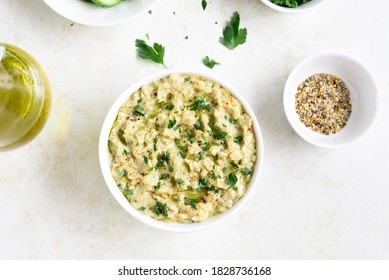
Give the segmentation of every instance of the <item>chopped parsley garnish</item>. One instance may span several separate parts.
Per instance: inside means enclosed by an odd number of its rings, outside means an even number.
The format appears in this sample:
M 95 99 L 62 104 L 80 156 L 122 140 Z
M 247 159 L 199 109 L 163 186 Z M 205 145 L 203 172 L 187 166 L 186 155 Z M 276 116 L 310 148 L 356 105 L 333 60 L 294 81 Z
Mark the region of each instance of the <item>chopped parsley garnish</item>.
M 202 0 L 202 6 L 203 10 L 205 10 L 207 6 L 207 1 L 206 0 Z
M 174 119 L 169 121 L 168 126 L 169 129 L 173 128 L 175 126 L 176 122 L 177 122 L 175 118 Z
M 154 145 L 153 148 L 154 152 L 157 151 L 157 147 L 158 137 L 155 137 L 153 140 Z
M 114 146 L 113 142 L 110 140 L 108 140 L 108 148 L 110 153 L 112 153 L 112 149 Z
M 195 103 L 190 106 L 189 105 L 189 109 L 192 111 L 196 111 L 200 109 L 204 109 L 208 111 L 210 110 L 210 105 L 208 104 L 206 99 L 202 98 L 203 99 L 199 99 L 194 102 Z
M 207 56 L 206 55 L 203 59 L 203 61 L 202 61 L 205 66 L 211 69 L 213 69 L 215 65 L 220 65 L 220 63 L 212 59 L 211 59 Z
M 135 106 L 134 113 L 139 116 L 144 116 L 146 114 L 146 110 L 140 107 L 140 106 L 137 106 L 136 108 Z
M 155 190 L 159 190 L 161 186 L 161 184 L 159 181 L 155 187 L 154 185 Z
M 225 173 L 227 169 L 226 167 L 223 167 L 222 171 L 224 172 L 222 173 Z
M 214 125 L 210 128 L 213 129 L 209 132 L 212 137 L 217 140 L 225 139 L 227 135 L 227 133 L 221 130 L 215 125 Z
M 148 164 L 149 159 L 147 158 L 149 157 L 144 156 L 144 159 L 143 157 L 145 164 Z
M 195 129 L 199 130 L 201 128 L 201 124 L 199 120 L 197 120 L 194 126 Z
M 242 142 L 243 138 L 242 136 L 239 136 L 235 137 L 233 141 L 238 144 L 240 144 Z
M 202 132 L 201 136 L 203 140 L 204 138 L 205 142 L 207 139 L 206 139 L 204 134 Z
M 238 180 L 238 179 L 234 173 L 230 173 L 225 180 L 225 182 L 226 184 L 232 186 L 233 188 L 236 184 Z
M 181 126 L 179 123 L 177 126 L 172 129 L 175 131 L 177 131 Z
M 128 153 L 130 152 L 125 149 L 124 150 L 124 154 L 128 157 L 130 153 Z
M 137 102 L 139 104 L 143 103 L 142 102 L 142 99 L 138 99 Z
M 181 179 L 179 179 L 178 182 L 179 185 L 183 185 L 184 183 L 185 182 Z
M 168 217 L 168 215 L 167 204 L 162 204 L 161 202 L 157 201 L 156 202 L 155 212 L 158 216 L 162 214 L 163 215 L 166 217 Z
M 197 208 L 196 204 L 197 200 L 195 199 L 187 198 L 185 201 L 185 205 L 187 205 L 192 206 L 190 207 L 194 209 L 197 210 Z
M 232 50 L 238 46 L 238 45 L 243 44 L 246 42 L 247 34 L 247 29 L 245 28 L 241 29 L 239 28 L 240 22 L 240 17 L 238 12 L 235 12 L 232 17 L 230 21 L 224 29 L 223 32 L 223 37 L 219 37 L 219 42 L 229 49 Z
M 144 40 L 136 39 L 135 44 L 137 48 L 137 52 L 140 58 L 150 60 L 154 62 L 162 65 L 167 68 L 164 62 L 165 47 L 160 44 L 156 43 L 153 44 L 153 47 L 149 46 Z
M 159 179 L 162 180 L 166 179 L 170 176 L 169 175 L 168 173 L 165 173 L 161 175 Z
M 186 129 L 185 131 L 186 135 L 186 138 L 192 143 L 196 141 L 195 137 L 192 135 L 191 134 L 189 131 L 189 129 Z
M 146 207 L 142 207 L 138 208 L 139 211 L 143 211 L 146 210 Z
M 174 105 L 170 104 L 169 104 L 164 108 L 167 110 L 172 111 L 174 107 Z
M 167 151 L 162 153 L 158 156 L 158 161 L 156 167 L 157 168 L 159 168 L 163 166 L 165 161 L 167 163 L 168 163 L 170 159 L 170 155 Z
M 207 191 L 211 191 L 215 190 L 215 187 L 214 186 L 210 186 L 208 182 L 205 178 L 199 178 L 198 181 L 199 187 L 197 188 L 196 189 L 197 192 L 200 192 L 204 190 Z
M 233 162 L 231 162 L 231 165 L 235 168 L 239 168 L 238 164 L 237 164 Z
M 126 196 L 134 195 L 132 194 L 134 193 L 132 189 L 126 189 L 125 192 Z
M 200 160 L 204 159 L 204 151 L 201 151 L 198 153 L 199 157 Z
M 251 172 L 251 170 L 245 167 L 243 168 L 242 169 L 242 173 L 245 175 L 249 175 Z
M 119 169 L 119 174 L 121 178 L 125 177 L 127 174 L 126 170 L 125 170 L 122 168 Z
M 184 80 L 186 82 L 190 81 L 190 78 L 189 77 L 185 77 Z M 186 39 L 187 39 L 187 38 L 186 37 Z
M 271 0 L 269 1 L 277 5 L 291 8 L 295 8 L 301 5 L 311 1 L 312 0 Z
M 185 158 L 183 153 L 181 152 L 183 151 L 179 151 L 178 154 L 180 157 L 184 159 Z
M 237 124 L 238 121 L 236 120 L 238 119 L 230 118 L 229 121 L 231 124 Z

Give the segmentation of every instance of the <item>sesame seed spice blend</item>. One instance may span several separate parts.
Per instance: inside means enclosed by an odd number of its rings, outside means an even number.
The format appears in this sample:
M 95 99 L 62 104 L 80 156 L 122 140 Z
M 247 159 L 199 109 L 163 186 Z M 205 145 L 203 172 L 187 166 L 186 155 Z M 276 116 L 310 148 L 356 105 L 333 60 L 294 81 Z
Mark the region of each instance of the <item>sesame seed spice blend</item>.
M 298 88 L 295 98 L 295 108 L 296 112 L 299 116 L 301 122 L 307 127 L 316 132 L 327 135 L 333 134 L 338 132 L 345 127 L 350 117 L 352 110 L 350 96 L 350 92 L 346 85 L 339 77 L 328 74 L 320 73 L 311 76 L 301 83 Z

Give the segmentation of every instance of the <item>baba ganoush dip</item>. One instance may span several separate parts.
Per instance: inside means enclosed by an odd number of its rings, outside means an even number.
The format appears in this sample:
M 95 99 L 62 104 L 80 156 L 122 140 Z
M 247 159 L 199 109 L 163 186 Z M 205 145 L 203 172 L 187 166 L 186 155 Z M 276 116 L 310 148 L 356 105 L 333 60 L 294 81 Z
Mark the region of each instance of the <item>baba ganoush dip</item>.
M 129 98 L 121 107 L 109 135 L 108 148 L 111 155 L 111 173 L 119 188 L 132 206 L 143 214 L 162 221 L 186 223 L 204 221 L 231 208 L 246 192 L 256 160 L 256 141 L 253 130 L 253 120 L 245 111 L 240 101 L 233 97 L 228 90 L 214 82 L 198 76 L 185 74 L 173 74 L 143 86 L 134 93 Z

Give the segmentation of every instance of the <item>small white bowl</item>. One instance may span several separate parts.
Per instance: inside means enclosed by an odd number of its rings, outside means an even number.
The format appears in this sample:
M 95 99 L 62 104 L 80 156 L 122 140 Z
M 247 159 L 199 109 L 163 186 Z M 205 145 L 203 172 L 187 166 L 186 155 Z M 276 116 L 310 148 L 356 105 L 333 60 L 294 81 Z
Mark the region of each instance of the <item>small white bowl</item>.
M 302 62 L 291 72 L 285 86 L 283 100 L 285 113 L 289 122 L 298 135 L 310 143 L 320 147 L 333 149 L 347 146 L 353 143 L 368 131 L 375 121 L 379 107 L 379 98 L 378 87 L 374 79 L 367 69 L 361 64 L 355 60 L 347 56 L 339 54 L 321 54 L 310 57 Z M 342 130 L 337 133 L 330 135 L 324 135 L 314 131 L 304 125 L 300 120 L 298 115 L 295 110 L 295 96 L 298 86 L 308 77 L 318 73 L 332 74 L 339 77 L 343 80 L 350 91 L 352 110 L 351 116 L 346 125 Z
M 273 3 L 268 0 L 261 0 L 264 4 L 273 9 L 277 11 L 288 13 L 298 13 L 307 11 L 312 9 L 327 1 L 328 0 L 313 0 L 307 3 L 302 5 L 295 8 L 290 8 L 277 5 Z
M 147 77 L 130 86 L 123 94 L 119 96 L 110 109 L 103 123 L 100 135 L 99 144 L 99 158 L 101 170 L 106 183 L 110 191 L 119 204 L 131 215 L 139 221 L 145 224 L 158 229 L 175 232 L 191 232 L 205 229 L 217 224 L 233 214 L 247 201 L 254 191 L 259 174 L 263 164 L 264 154 L 264 147 L 262 133 L 255 115 L 243 97 L 234 89 L 219 79 L 204 73 L 191 71 L 166 70 Z M 183 74 L 197 75 L 213 81 L 217 83 L 230 91 L 232 95 L 240 101 L 247 112 L 253 120 L 254 133 L 256 138 L 256 143 L 257 157 L 250 182 L 244 195 L 234 206 L 225 212 L 215 216 L 203 222 L 197 223 L 166 223 L 142 214 L 129 203 L 117 186 L 111 174 L 110 167 L 110 156 L 107 145 L 109 134 L 121 106 L 127 101 L 129 97 L 141 87 L 155 81 L 174 73 Z
M 68 19 L 81 24 L 92 26 L 112 26 L 122 24 L 134 19 L 152 9 L 156 5 L 159 0 L 146 0 L 124 1 L 116 6 L 109 8 L 100 7 L 94 4 L 84 0 L 43 0 L 48 6 L 59 14 Z

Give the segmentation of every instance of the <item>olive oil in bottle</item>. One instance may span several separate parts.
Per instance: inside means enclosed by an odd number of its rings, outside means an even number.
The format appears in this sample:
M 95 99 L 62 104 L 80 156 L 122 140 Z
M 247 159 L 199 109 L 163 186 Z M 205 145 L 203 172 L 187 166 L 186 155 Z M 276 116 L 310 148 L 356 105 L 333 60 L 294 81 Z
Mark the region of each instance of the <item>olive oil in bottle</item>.
M 36 60 L 24 51 L 16 47 L 6 44 L 0 43 L 0 151 L 13 149 L 21 146 L 32 140 L 42 129 L 48 117 L 51 105 L 51 93 L 49 84 L 46 76 L 43 70 Z

